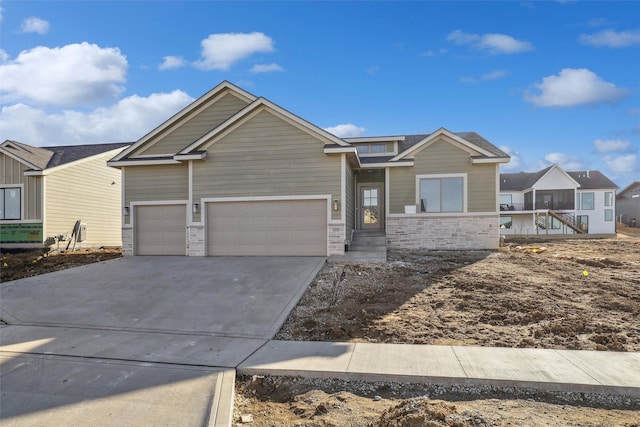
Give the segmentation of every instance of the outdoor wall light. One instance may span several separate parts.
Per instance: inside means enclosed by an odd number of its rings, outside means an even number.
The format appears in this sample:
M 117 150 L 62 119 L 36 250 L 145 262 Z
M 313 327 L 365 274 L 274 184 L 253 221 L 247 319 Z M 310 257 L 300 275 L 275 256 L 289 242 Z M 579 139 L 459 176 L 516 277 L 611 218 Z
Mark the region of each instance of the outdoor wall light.
M 129 216 L 130 211 L 128 206 L 124 206 L 126 207 L 123 207 L 123 215 L 125 216 Z
M 333 202 L 333 209 L 334 211 L 338 211 L 339 209 L 339 201 L 338 199 L 334 199 Z
M 199 213 L 200 211 L 200 204 L 198 203 L 193 203 L 192 209 L 193 213 Z

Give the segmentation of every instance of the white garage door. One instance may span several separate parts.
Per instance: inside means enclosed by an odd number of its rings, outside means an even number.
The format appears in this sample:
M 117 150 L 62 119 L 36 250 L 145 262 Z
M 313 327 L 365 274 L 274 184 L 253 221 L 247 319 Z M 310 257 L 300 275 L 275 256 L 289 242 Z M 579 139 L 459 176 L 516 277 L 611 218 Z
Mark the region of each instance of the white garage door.
M 186 205 L 151 205 L 149 206 L 137 206 L 135 211 L 136 217 L 136 221 L 135 228 L 136 232 L 135 251 L 136 255 L 186 255 Z
M 224 202 L 207 203 L 207 241 L 208 255 L 213 256 L 327 256 L 327 200 L 287 200 L 285 201 Z

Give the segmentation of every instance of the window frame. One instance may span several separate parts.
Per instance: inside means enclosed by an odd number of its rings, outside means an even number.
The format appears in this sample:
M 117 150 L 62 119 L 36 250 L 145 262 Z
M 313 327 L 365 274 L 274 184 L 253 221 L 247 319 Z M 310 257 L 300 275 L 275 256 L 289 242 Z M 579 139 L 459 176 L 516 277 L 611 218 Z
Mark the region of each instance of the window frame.
M 581 195 L 581 204 L 580 206 L 581 210 L 595 210 L 595 193 L 593 192 L 582 192 Z M 591 207 L 585 207 L 585 195 L 591 195 Z
M 613 202 L 614 198 L 613 196 L 613 192 L 605 192 L 604 195 L 604 206 L 610 207 L 608 206 L 613 206 Z
M 500 216 L 500 220 L 499 229 L 513 229 L 513 216 Z M 506 226 L 507 224 L 511 225 L 507 227 Z M 503 220 L 507 220 L 508 218 L 508 221 L 504 221 L 503 223 Z
M 5 222 L 18 221 L 23 220 L 24 216 L 24 189 L 22 184 L 17 185 L 4 185 L 0 186 L 0 197 L 2 197 L 3 206 L 2 207 L 2 217 L 0 217 L 0 221 Z M 18 200 L 19 205 L 18 208 L 18 218 L 6 218 L 6 201 L 5 197 L 6 193 L 5 190 L 11 190 L 13 189 L 17 189 L 19 193 Z
M 433 215 L 452 214 L 457 215 L 466 213 L 468 212 L 467 175 L 466 173 L 458 173 L 454 174 L 424 174 L 416 175 L 415 188 L 415 202 L 417 207 L 417 211 L 421 214 L 429 214 Z M 421 194 L 421 180 L 435 180 L 450 179 L 453 178 L 462 178 L 462 209 L 459 211 L 442 211 L 442 192 L 440 192 L 440 201 L 441 207 L 439 211 L 422 211 Z M 442 188 L 442 180 L 440 183 L 440 188 Z
M 614 220 L 614 218 L 613 209 L 605 209 L 604 216 L 604 221 L 606 222 L 610 222 Z

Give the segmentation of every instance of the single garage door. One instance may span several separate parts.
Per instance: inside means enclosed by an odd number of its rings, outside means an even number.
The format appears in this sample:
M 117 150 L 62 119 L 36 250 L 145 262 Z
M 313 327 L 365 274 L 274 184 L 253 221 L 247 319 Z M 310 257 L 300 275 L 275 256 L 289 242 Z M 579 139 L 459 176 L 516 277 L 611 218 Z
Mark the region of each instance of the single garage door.
M 135 211 L 136 217 L 136 222 L 135 226 L 136 234 L 135 251 L 136 255 L 186 255 L 186 205 L 146 205 L 144 206 L 137 206 Z
M 208 255 L 213 256 L 327 256 L 327 200 L 287 200 L 283 201 L 220 202 L 207 203 L 207 241 Z

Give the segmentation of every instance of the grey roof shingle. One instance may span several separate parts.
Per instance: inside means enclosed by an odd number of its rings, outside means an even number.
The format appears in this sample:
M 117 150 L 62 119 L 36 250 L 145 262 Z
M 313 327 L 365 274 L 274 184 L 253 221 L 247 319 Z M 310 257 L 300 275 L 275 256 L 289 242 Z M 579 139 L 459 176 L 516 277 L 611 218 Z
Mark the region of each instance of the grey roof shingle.
M 130 145 L 130 143 L 116 143 L 94 144 L 62 146 L 42 147 L 36 147 L 15 141 L 6 140 L 0 146 L 17 157 L 35 166 L 40 170 L 51 168 L 92 156 Z M 11 145 L 21 148 L 19 149 L 13 148 Z
M 554 166 L 550 166 L 537 172 L 500 173 L 500 191 L 522 191 L 530 188 L 550 170 Z M 606 189 L 619 188 L 616 184 L 599 171 L 595 170 L 589 171 L 577 171 L 567 172 L 567 174 L 580 184 L 580 189 Z
M 570 176 L 580 184 L 580 189 L 608 189 L 619 188 L 616 184 L 603 174 L 599 171 L 595 170 L 588 171 L 577 171 L 567 172 Z

